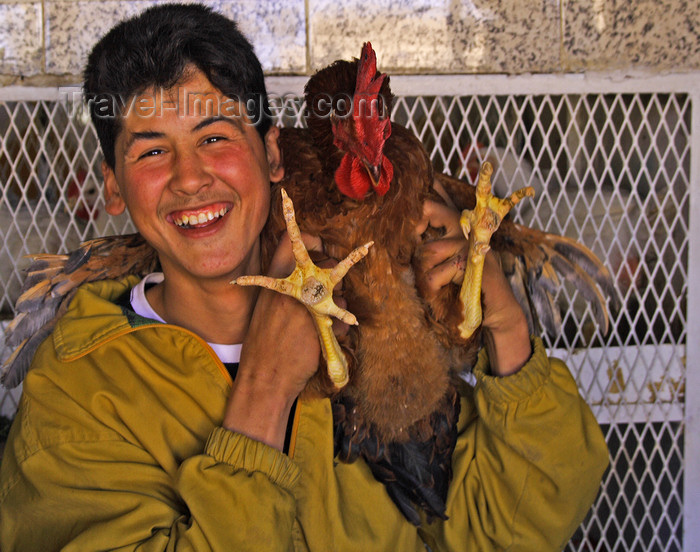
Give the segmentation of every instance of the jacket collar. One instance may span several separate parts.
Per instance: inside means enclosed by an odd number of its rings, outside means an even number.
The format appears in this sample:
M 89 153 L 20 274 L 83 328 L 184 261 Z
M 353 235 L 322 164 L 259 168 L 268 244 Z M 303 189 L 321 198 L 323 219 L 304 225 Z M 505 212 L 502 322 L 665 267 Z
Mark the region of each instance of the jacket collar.
M 119 301 L 123 297 L 128 297 L 128 292 L 139 280 L 139 276 L 130 276 L 122 280 L 104 280 L 83 285 L 78 289 L 65 314 L 57 323 L 53 335 L 53 341 L 57 357 L 64 361 L 73 360 L 88 353 L 107 341 L 141 327 L 156 325 L 161 323 L 137 315 L 128 306 L 128 301 Z

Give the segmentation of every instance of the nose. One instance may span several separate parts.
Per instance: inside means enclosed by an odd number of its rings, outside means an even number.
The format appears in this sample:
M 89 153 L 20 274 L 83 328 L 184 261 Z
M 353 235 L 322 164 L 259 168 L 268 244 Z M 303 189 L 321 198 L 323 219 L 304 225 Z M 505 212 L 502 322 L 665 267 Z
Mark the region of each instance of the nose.
M 204 163 L 195 153 L 185 152 L 178 152 L 174 164 L 171 181 L 171 188 L 174 192 L 186 195 L 195 195 L 205 188 L 211 185 L 213 178 Z

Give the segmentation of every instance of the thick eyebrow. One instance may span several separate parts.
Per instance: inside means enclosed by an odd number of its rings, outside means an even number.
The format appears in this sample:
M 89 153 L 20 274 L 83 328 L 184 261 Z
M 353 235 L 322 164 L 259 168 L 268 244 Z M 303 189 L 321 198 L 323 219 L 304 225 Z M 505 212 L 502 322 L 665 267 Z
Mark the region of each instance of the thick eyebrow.
M 139 140 L 145 140 L 164 137 L 164 134 L 160 132 L 150 131 L 144 131 L 142 132 L 130 132 L 128 137 L 125 143 L 125 150 L 127 153 L 134 143 Z
M 208 118 L 200 122 L 191 129 L 191 132 L 196 132 L 211 125 L 221 121 L 228 123 L 238 130 L 242 130 L 242 126 L 239 117 L 216 116 Z M 136 141 L 160 138 L 164 137 L 165 133 L 154 131 L 144 131 L 140 132 L 130 132 L 125 144 L 125 151 L 128 151 Z
M 192 130 L 192 132 L 198 131 L 208 126 L 216 123 L 220 121 L 223 121 L 231 125 L 238 130 L 242 130 L 241 122 L 239 117 L 221 116 L 217 116 L 215 117 L 211 117 L 204 120 L 197 124 Z

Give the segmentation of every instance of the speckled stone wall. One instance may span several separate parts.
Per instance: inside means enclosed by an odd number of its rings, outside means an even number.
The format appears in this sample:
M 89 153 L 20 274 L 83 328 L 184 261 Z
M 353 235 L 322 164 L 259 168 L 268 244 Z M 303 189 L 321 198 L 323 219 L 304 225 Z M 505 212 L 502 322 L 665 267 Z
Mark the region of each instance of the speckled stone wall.
M 653 73 L 700 71 L 700 3 L 695 0 L 480 0 L 357 0 L 346 2 L 335 0 L 204 0 L 207 5 L 237 20 L 254 44 L 268 75 L 308 74 L 335 59 L 357 56 L 363 41 L 370 40 L 378 52 L 380 68 L 395 74 L 479 73 L 498 74 L 594 72 Z M 21 84 L 49 85 L 76 82 L 87 53 L 94 42 L 117 21 L 155 4 L 156 0 L 0 0 L 0 85 Z

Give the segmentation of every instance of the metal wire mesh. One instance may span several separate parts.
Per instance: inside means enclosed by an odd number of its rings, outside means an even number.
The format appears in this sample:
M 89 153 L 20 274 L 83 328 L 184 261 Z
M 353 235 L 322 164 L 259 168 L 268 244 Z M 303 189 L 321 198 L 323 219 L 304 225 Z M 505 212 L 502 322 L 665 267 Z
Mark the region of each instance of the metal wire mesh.
M 11 313 L 23 279 L 21 270 L 28 263 L 21 257 L 31 253 L 45 252 L 54 253 L 72 250 L 83 240 L 93 236 L 121 232 L 129 229 L 128 218 L 111 220 L 104 212 L 100 186 L 100 156 L 96 136 L 91 126 L 86 125 L 75 105 L 64 102 L 37 101 L 33 102 L 16 101 L 12 102 L 0 102 L 0 181 L 2 185 L 0 235 L 2 242 L 0 246 L 0 310 L 3 314 Z
M 681 550 L 683 515 L 685 352 L 687 318 L 691 111 L 690 95 L 682 93 L 629 93 L 625 94 L 572 94 L 397 97 L 392 118 L 417 133 L 430 153 L 437 169 L 469 180 L 473 163 L 489 158 L 495 167 L 494 186 L 501 193 L 531 184 L 539 195 L 528 205 L 522 203 L 514 217 L 523 223 L 578 239 L 595 251 L 612 270 L 620 301 L 607 336 L 594 322 L 594 314 L 575 288 L 565 283 L 556 298 L 563 310 L 561 335 L 543 335 L 551 353 L 566 360 L 604 429 L 612 458 L 598 500 L 566 550 Z M 87 237 L 134 230 L 128 219 L 112 221 L 104 215 L 99 176 L 100 159 L 95 133 L 71 102 L 15 101 L 0 103 L 0 175 L 2 202 L 0 294 L 4 316 L 10 317 L 21 278 L 19 255 L 39 251 L 65 251 Z M 302 103 L 296 96 L 273 97 L 272 108 L 278 125 L 303 126 Z M 2 413 L 14 411 L 16 393 L 0 396 Z

